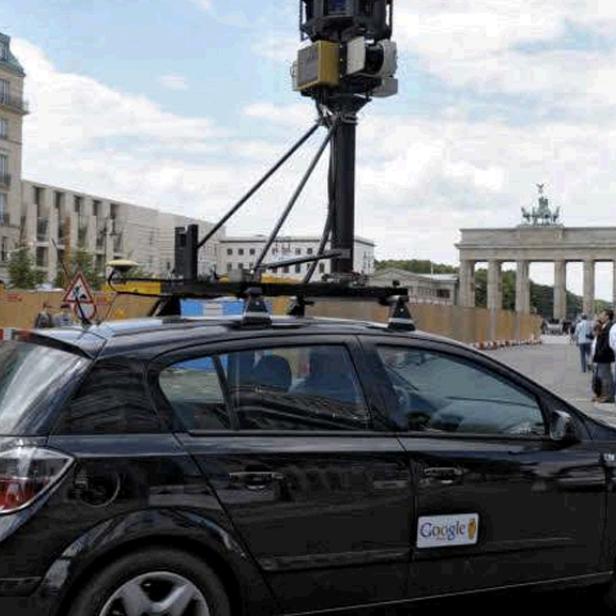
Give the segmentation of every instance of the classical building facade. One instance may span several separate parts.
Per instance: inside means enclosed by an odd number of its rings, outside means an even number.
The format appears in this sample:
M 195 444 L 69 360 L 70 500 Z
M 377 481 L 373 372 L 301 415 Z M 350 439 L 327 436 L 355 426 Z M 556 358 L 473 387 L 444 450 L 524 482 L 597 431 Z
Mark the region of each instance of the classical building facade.
M 11 51 L 10 38 L 0 32 L 0 277 L 2 273 L 2 266 L 6 263 L 10 250 L 19 241 L 21 221 L 21 192 L 22 136 L 23 118 L 29 110 L 23 96 L 23 88 L 25 72 Z
M 583 262 L 583 311 L 589 314 L 593 313 L 595 300 L 595 265 L 599 262 L 608 262 L 614 264 L 614 302 L 616 306 L 616 228 L 606 227 L 588 227 L 578 228 L 566 227 L 559 223 L 559 210 L 552 212 L 540 184 L 539 207 L 531 212 L 523 211 L 526 223 L 514 228 L 461 229 L 461 240 L 457 245 L 460 256 L 460 303 L 464 306 L 475 306 L 475 294 L 474 271 L 477 263 L 488 263 L 487 306 L 491 309 L 502 308 L 502 267 L 505 262 L 516 263 L 516 311 L 526 313 L 531 312 L 529 280 L 529 267 L 532 262 L 554 263 L 554 318 L 562 320 L 568 317 L 566 285 L 568 262 Z
M 61 263 L 71 252 L 81 248 L 94 256 L 96 269 L 104 273 L 106 265 L 111 259 L 121 257 L 129 258 L 137 262 L 143 270 L 154 275 L 167 276 L 172 272 L 174 261 L 174 227 L 198 223 L 201 236 L 211 230 L 211 223 L 105 198 L 68 190 L 64 188 L 27 181 L 22 181 L 22 223 L 20 231 L 20 243 L 31 248 L 37 268 L 45 272 L 47 281 L 53 281 Z M 200 252 L 199 273 L 206 274 L 216 265 L 216 240 Z
M 454 274 L 419 274 L 396 268 L 386 268 L 376 271 L 370 278 L 370 283 L 375 286 L 390 286 L 396 282 L 408 290 L 410 301 L 414 303 L 424 303 L 446 305 L 457 305 L 458 276 Z

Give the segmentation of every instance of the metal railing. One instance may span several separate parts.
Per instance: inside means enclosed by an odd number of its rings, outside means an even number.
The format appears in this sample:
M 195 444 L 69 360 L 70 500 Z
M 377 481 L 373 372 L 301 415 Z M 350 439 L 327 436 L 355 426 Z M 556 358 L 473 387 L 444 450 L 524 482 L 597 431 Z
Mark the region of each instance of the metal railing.
M 29 113 L 29 106 L 27 102 L 22 97 L 11 95 L 7 93 L 0 93 L 0 106 L 25 114 Z

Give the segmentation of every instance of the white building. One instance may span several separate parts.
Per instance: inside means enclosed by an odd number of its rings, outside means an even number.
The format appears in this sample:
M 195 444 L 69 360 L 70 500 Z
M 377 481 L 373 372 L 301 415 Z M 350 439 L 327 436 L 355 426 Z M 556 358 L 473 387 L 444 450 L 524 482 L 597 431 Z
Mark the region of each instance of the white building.
M 380 270 L 370 277 L 370 284 L 376 286 L 390 286 L 397 281 L 403 287 L 408 289 L 410 301 L 414 303 L 424 303 L 450 305 L 458 304 L 458 282 L 459 278 L 457 274 L 420 274 L 393 267 Z
M 245 236 L 221 237 L 218 248 L 217 271 L 221 274 L 228 274 L 236 271 L 252 269 L 267 241 L 267 237 L 263 235 Z M 269 250 L 263 263 L 269 263 L 297 258 L 309 257 L 317 254 L 321 238 L 314 236 L 280 236 Z M 369 275 L 374 272 L 374 254 L 375 246 L 372 241 L 357 237 L 354 246 L 354 271 Z M 302 279 L 311 264 L 307 263 L 281 267 L 268 273 L 281 277 Z M 319 263 L 315 272 L 314 280 L 318 280 L 322 275 L 331 273 L 331 260 L 326 260 Z

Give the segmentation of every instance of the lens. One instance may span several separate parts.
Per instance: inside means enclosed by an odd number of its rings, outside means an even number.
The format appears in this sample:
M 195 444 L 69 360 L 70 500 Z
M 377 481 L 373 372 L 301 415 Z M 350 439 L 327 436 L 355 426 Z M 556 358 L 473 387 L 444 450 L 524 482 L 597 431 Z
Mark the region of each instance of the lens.
M 327 0 L 327 11 L 329 15 L 347 15 L 347 0 Z
M 13 513 L 30 505 L 62 477 L 72 462 L 72 458 L 59 452 L 33 447 L 19 447 L 0 453 L 0 515 Z

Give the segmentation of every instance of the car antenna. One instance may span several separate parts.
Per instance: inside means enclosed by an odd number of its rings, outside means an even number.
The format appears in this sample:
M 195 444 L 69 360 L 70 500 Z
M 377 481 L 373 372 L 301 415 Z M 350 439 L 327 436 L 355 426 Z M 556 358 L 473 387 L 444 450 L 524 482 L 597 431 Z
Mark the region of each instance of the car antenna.
M 74 294 L 73 300 L 77 307 L 78 316 L 82 326 L 86 327 L 92 324 L 90 320 L 85 313 L 79 298 L 77 294 Z M 60 258 L 60 252 L 57 245 L 55 240 L 51 239 L 52 242 L 64 273 L 67 281 L 70 281 L 72 277 L 68 270 L 65 262 L 63 258 Z

